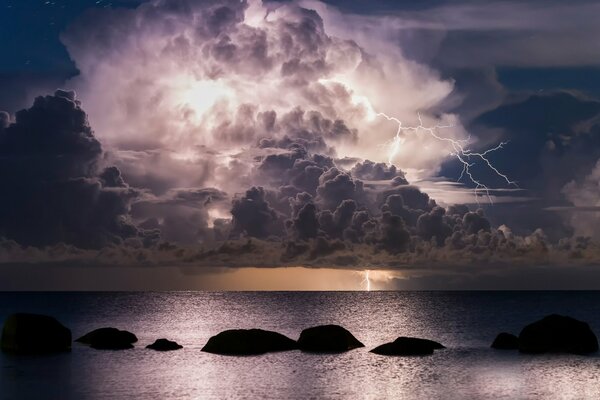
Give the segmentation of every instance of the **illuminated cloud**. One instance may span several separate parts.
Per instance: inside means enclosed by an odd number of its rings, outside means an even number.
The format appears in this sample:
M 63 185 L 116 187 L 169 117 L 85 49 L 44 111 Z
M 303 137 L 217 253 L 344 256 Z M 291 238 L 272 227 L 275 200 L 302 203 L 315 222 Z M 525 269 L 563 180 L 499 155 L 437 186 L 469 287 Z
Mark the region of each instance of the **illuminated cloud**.
M 403 22 L 414 28 L 436 28 L 424 15 L 355 16 L 316 2 L 284 3 L 226 0 L 204 2 L 153 0 L 132 9 L 88 10 L 61 37 L 81 73 L 65 85 L 78 93 L 61 90 L 13 116 L 0 111 L 0 172 L 7 195 L 0 199 L 0 263 L 18 265 L 40 262 L 59 262 L 67 265 L 177 267 L 192 275 L 210 267 L 249 267 L 304 266 L 371 270 L 373 279 L 434 279 L 445 274 L 472 274 L 468 266 L 483 265 L 495 274 L 498 265 L 521 266 L 544 264 L 580 265 L 598 261 L 598 246 L 586 238 L 561 235 L 561 241 L 532 223 L 527 231 L 515 228 L 514 219 L 533 220 L 531 209 L 509 210 L 514 220 L 499 218 L 501 207 L 483 209 L 458 203 L 475 203 L 471 188 L 448 182 L 441 175 L 451 170 L 458 154 L 458 172 L 470 173 L 463 160 L 476 157 L 487 173 L 473 166 L 474 180 L 491 184 L 490 199 L 502 204 L 526 198 L 511 185 L 512 174 L 522 176 L 527 187 L 547 186 L 541 180 L 550 179 L 574 207 L 596 207 L 598 167 L 589 172 L 599 154 L 588 154 L 576 170 L 585 172 L 566 187 L 573 174 L 555 162 L 581 154 L 577 149 L 594 143 L 598 103 L 567 92 L 509 99 L 469 122 L 480 130 L 471 138 L 454 110 L 457 104 L 454 82 L 409 55 L 414 49 L 398 45 L 397 31 Z M 582 221 L 578 213 L 571 222 L 578 234 L 595 235 L 593 220 Z M 552 112 L 552 118 L 544 119 L 548 109 L 559 110 L 567 105 L 581 114 Z M 510 139 L 511 149 L 484 152 Z M 475 22 L 457 15 L 456 26 L 470 26 Z M 490 17 L 476 6 L 460 6 L 464 10 Z M 449 15 L 443 6 L 431 15 Z M 391 278 L 380 271 L 399 271 Z
M 395 133 L 395 126 L 375 117 L 376 109 L 413 121 L 420 111 L 429 122 L 439 120 L 430 111 L 452 91 L 452 83 L 441 79 L 425 66 L 406 60 L 398 49 L 383 52 L 381 48 L 361 47 L 350 37 L 342 39 L 327 33 L 330 28 L 316 11 L 289 4 L 275 6 L 235 1 L 205 2 L 178 2 L 176 6 L 169 2 L 152 1 L 132 10 L 93 10 L 66 31 L 62 38 L 81 73 L 69 83 L 83 100 L 99 139 L 113 152 L 161 150 L 177 164 L 203 157 L 202 145 L 219 154 L 216 164 L 221 169 L 228 167 L 226 159 L 254 146 L 261 139 L 283 141 L 290 137 L 323 146 L 330 145 L 337 154 L 382 162 L 388 162 L 388 155 L 382 147 Z M 394 162 L 402 169 L 413 169 L 426 176 L 434 175 L 450 150 L 446 145 L 415 135 L 407 138 Z M 457 126 L 447 134 L 456 138 L 466 138 L 456 116 L 442 115 L 443 120 Z M 146 174 L 160 176 L 165 170 L 148 164 Z M 227 178 L 214 174 L 207 184 L 217 186 Z M 123 163 L 123 173 L 129 177 L 129 168 Z M 349 26 L 344 34 L 349 34 L 357 28 Z M 181 174 L 173 173 L 173 180 L 181 180 Z

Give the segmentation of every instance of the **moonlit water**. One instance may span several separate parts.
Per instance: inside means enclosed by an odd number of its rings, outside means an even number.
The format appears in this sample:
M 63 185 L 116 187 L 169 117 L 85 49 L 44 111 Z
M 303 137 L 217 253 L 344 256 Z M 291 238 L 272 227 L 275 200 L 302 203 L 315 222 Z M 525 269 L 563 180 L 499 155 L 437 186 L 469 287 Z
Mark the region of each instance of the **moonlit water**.
M 551 355 L 533 356 L 510 351 L 496 351 L 488 348 L 496 334 L 502 331 L 517 333 L 523 325 L 552 312 L 566 314 L 588 322 L 596 333 L 600 333 L 600 292 L 206 292 L 176 292 L 167 293 L 0 293 L 0 320 L 17 311 L 43 313 L 55 316 L 72 331 L 74 339 L 95 328 L 111 326 L 132 331 L 140 338 L 135 349 L 120 351 L 99 351 L 74 343 L 71 353 L 33 357 L 0 355 L 0 395 L 2 399 L 48 398 L 53 399 L 244 399 L 293 399 L 316 398 L 334 399 L 429 398 L 459 399 L 502 398 L 600 398 L 599 372 L 600 356 Z M 340 324 L 350 330 L 367 347 L 342 354 L 307 354 L 297 351 L 245 357 L 220 356 L 199 351 L 209 337 L 225 329 L 254 327 L 278 331 L 296 339 L 303 328 L 326 323 Z M 372 354 L 368 350 L 401 335 L 436 339 L 449 348 L 427 357 L 389 357 Z M 161 337 L 175 340 L 185 347 L 181 350 L 163 353 L 145 349 L 146 345 Z

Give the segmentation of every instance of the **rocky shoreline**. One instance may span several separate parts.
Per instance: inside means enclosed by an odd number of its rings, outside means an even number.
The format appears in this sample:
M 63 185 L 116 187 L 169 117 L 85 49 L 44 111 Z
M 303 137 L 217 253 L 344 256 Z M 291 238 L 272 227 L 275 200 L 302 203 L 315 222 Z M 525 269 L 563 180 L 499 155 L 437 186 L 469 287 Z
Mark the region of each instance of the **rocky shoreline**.
M 322 325 L 303 329 L 297 341 L 279 333 L 260 329 L 236 329 L 223 331 L 211 337 L 202 349 L 203 352 L 234 356 L 258 355 L 273 352 L 297 350 L 309 353 L 341 353 L 366 346 L 340 325 Z M 552 314 L 525 326 L 518 335 L 505 332 L 498 334 L 490 347 L 497 350 L 517 350 L 521 353 L 530 354 L 561 353 L 583 355 L 598 352 L 598 339 L 587 323 L 567 316 Z M 71 331 L 53 317 L 39 314 L 17 313 L 9 316 L 4 323 L 0 342 L 2 351 L 14 354 L 43 354 L 70 351 L 72 346 Z M 138 339 L 134 333 L 110 327 L 95 329 L 74 341 L 98 350 L 124 350 L 133 348 Z M 387 356 L 425 356 L 434 354 L 435 350 L 447 348 L 440 343 L 428 339 L 400 336 L 392 342 L 384 343 L 370 350 L 371 353 Z M 184 348 L 179 343 L 162 338 L 144 347 L 158 351 L 170 351 Z

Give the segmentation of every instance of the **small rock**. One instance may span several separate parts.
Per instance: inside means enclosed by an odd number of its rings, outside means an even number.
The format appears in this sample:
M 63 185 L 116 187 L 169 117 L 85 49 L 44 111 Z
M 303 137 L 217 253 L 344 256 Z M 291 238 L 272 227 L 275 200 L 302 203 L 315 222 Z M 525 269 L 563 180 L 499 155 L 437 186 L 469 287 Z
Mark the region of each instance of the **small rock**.
M 93 330 L 75 341 L 77 342 L 89 345 L 93 348 L 97 349 L 120 350 L 134 348 L 133 343 L 137 342 L 137 338 L 133 333 L 126 331 L 110 327 Z
M 519 351 L 525 353 L 536 353 L 557 352 L 577 354 L 586 354 L 598 351 L 598 342 L 596 336 L 587 323 L 575 319 L 570 317 L 553 314 L 524 327 L 519 336 Z
M 260 329 L 237 329 L 233 330 L 226 330 L 210 338 L 206 345 L 202 349 L 202 351 L 211 353 L 227 355 L 254 355 L 272 352 L 284 351 L 297 349 L 297 343 L 293 340 L 279 333 Z
M 53 352 L 68 351 L 71 349 L 71 331 L 54 318 L 49 316 L 36 314 L 20 313 L 9 315 L 5 322 L 2 333 L 1 346 L 3 351 L 15 353 L 28 354 L 36 354 Z
M 386 343 L 375 348 L 371 352 L 382 355 L 399 355 L 403 356 L 418 355 L 429 355 L 433 354 L 435 349 L 441 349 L 446 348 L 441 344 L 432 340 L 410 337 L 398 337 L 394 342 Z
M 503 332 L 498 334 L 491 346 L 491 348 L 503 350 L 515 350 L 519 348 L 519 341 L 518 337 L 509 333 Z
M 180 345 L 174 341 L 171 341 L 164 338 L 160 338 L 162 339 L 157 339 L 154 343 L 146 346 L 146 348 L 147 348 L 159 351 L 166 351 L 177 350 L 182 348 L 184 347 Z
M 305 329 L 301 333 L 298 343 L 300 350 L 307 352 L 343 352 L 364 346 L 361 342 L 354 337 L 349 331 L 342 327 L 337 325 L 323 325 Z

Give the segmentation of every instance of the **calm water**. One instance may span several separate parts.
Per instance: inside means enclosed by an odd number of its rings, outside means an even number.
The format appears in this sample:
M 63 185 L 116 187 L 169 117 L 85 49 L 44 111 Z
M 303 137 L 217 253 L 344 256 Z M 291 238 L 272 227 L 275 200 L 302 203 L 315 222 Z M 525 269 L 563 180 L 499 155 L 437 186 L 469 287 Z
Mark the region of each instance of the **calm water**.
M 132 331 L 140 338 L 135 349 L 122 351 L 97 351 L 75 343 L 71 353 L 39 357 L 17 357 L 0 354 L 0 397 L 7 399 L 172 399 L 306 399 L 370 399 L 393 398 L 416 399 L 439 398 L 447 399 L 516 398 L 600 398 L 600 356 L 587 357 L 566 355 L 530 356 L 491 350 L 488 346 L 500 330 L 518 333 L 523 325 L 552 312 L 567 314 L 589 322 L 595 332 L 600 333 L 600 292 L 245 292 L 239 293 L 176 292 L 164 293 L 0 293 L 0 321 L 15 311 L 37 312 L 53 315 L 72 330 L 74 338 L 98 327 L 111 326 Z M 303 328 L 324 323 L 340 324 L 350 330 L 367 347 L 336 355 L 306 354 L 296 351 L 248 357 L 232 357 L 209 354 L 199 351 L 210 336 L 226 329 L 256 327 L 278 331 L 296 339 Z M 417 336 L 437 340 L 449 347 L 428 357 L 388 357 L 371 354 L 367 350 L 401 335 Z M 143 347 L 161 337 L 172 338 L 184 346 L 182 350 L 164 353 L 147 350 Z

